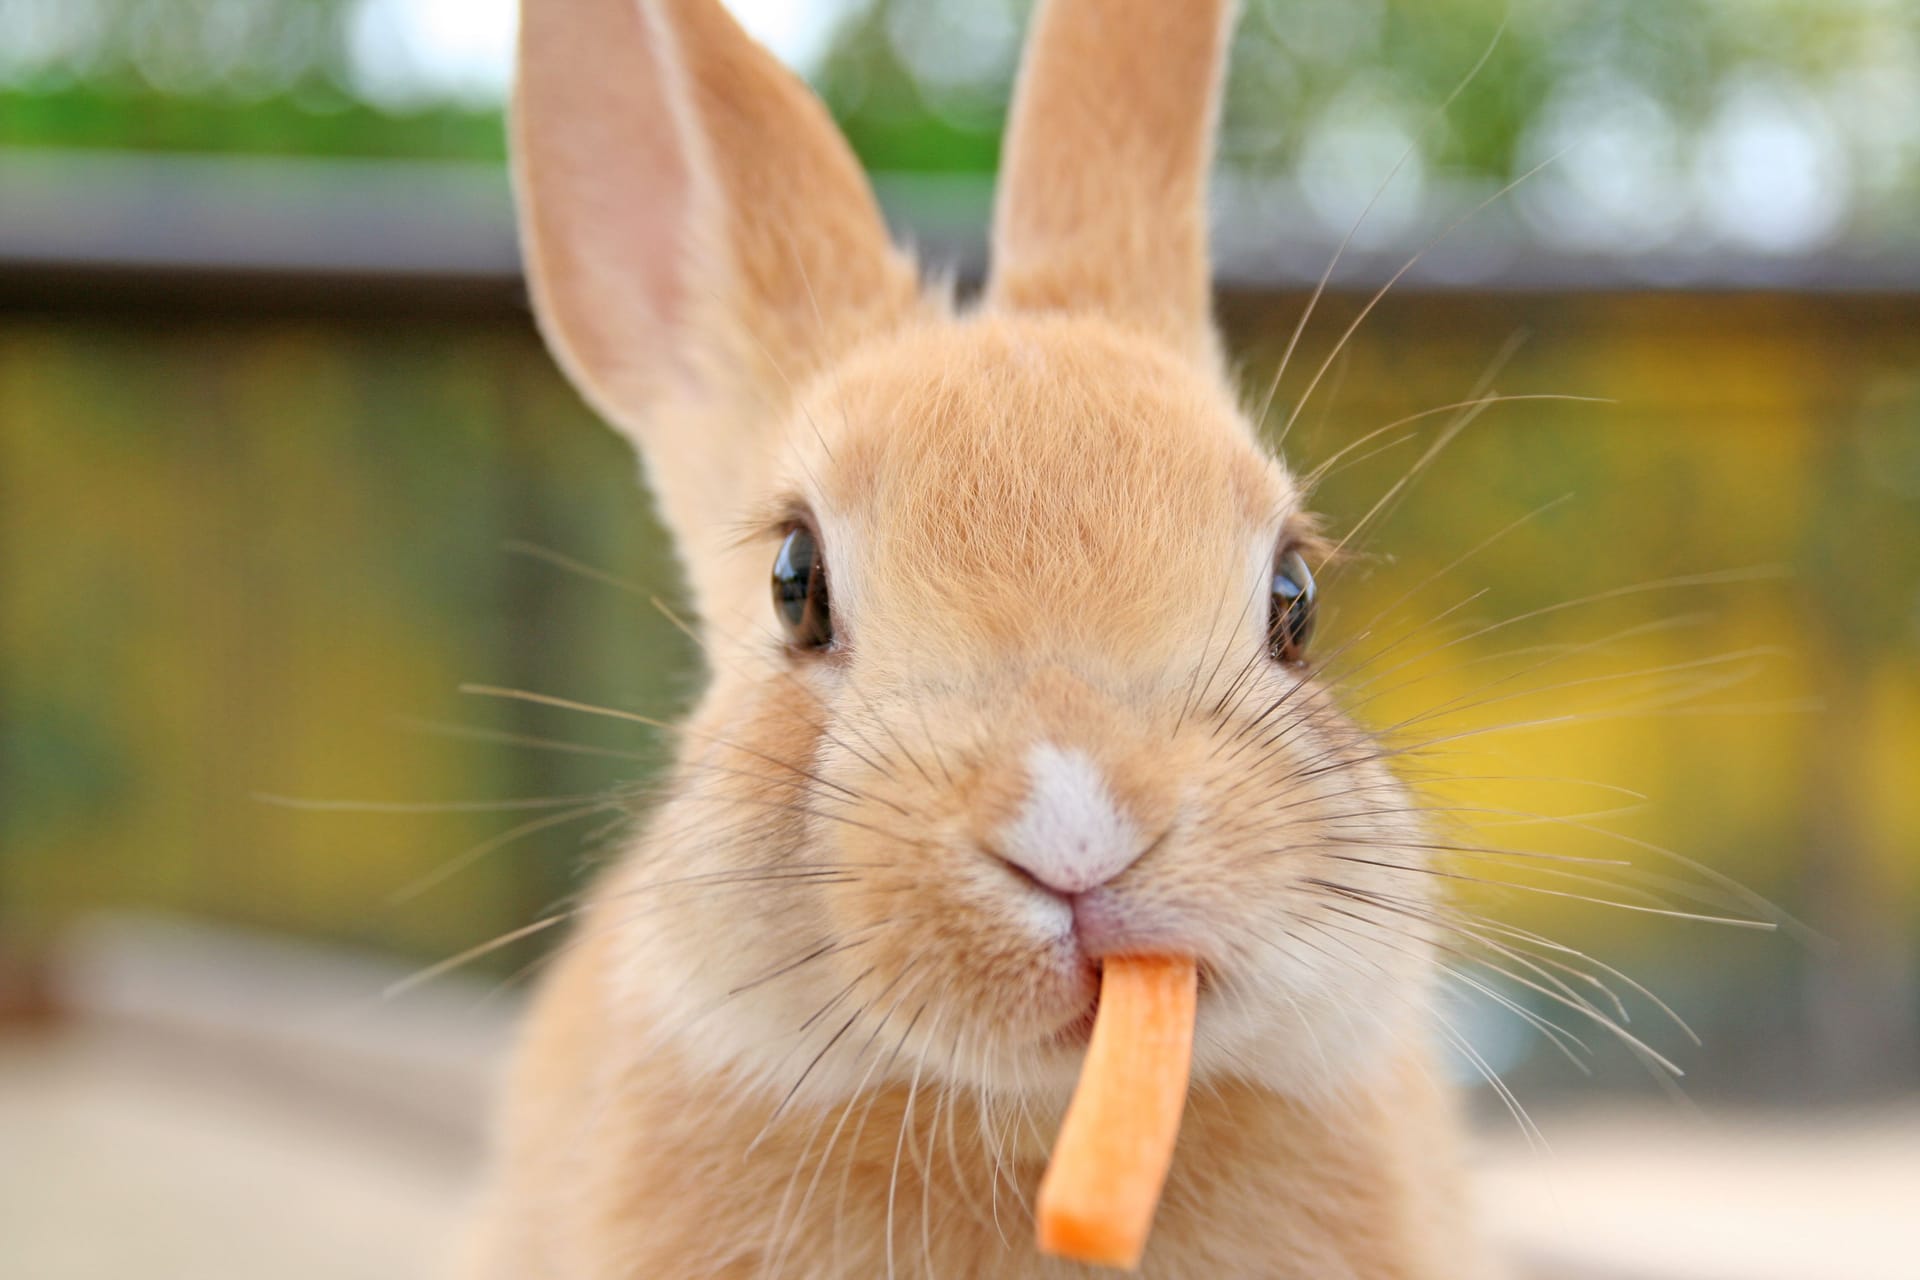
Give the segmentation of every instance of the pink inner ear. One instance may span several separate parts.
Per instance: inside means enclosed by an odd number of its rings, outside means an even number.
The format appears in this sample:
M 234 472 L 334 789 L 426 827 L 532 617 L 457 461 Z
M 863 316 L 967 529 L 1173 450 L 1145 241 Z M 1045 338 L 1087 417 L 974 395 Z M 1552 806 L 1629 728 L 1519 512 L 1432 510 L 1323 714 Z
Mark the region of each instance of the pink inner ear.
M 659 32 L 634 0 L 576 0 L 524 6 L 514 128 L 523 238 L 531 284 L 551 336 L 579 377 L 614 404 L 641 404 L 672 362 L 675 331 L 684 319 L 689 286 L 684 277 L 692 177 L 678 125 L 665 97 Z

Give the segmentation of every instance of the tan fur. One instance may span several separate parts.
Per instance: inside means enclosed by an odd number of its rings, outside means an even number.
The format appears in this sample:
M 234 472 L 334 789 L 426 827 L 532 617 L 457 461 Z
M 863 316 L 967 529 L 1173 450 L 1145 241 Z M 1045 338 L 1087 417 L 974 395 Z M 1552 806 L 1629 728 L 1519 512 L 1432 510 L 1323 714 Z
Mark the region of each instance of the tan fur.
M 1110 0 L 1102 4 L 1040 5 L 1008 127 L 994 230 L 994 303 L 1027 309 L 1096 309 L 1208 356 L 1214 351 L 1207 252 L 1206 184 L 1219 105 L 1220 67 L 1231 23 L 1234 0 Z
M 702 571 L 733 538 L 726 518 L 746 482 L 775 455 L 773 425 L 796 384 L 854 340 L 919 305 L 912 266 L 892 245 L 863 175 L 817 99 L 709 0 L 553 0 L 529 5 L 522 20 L 518 93 L 512 115 L 514 168 L 528 273 L 539 320 L 563 366 L 597 410 L 643 445 L 663 513 L 681 543 L 699 605 L 723 593 Z
M 1205 298 L 1204 184 L 1226 27 L 1226 7 L 1060 0 L 1041 6 L 1009 145 L 989 300 L 970 314 L 916 294 L 852 159 L 815 102 L 707 0 L 527 0 L 515 117 L 516 169 L 537 308 L 563 363 L 596 404 L 641 445 L 697 593 L 714 679 L 686 728 L 667 799 L 596 888 L 535 1007 L 509 1095 L 494 1180 L 465 1265 L 472 1278 L 1068 1276 L 1081 1270 L 1038 1255 L 1027 1208 L 1076 1072 L 1099 959 L 1059 925 L 1061 905 L 1005 863 L 993 842 L 1029 800 L 1028 749 L 1042 743 L 1083 753 L 1148 851 L 1100 889 L 1140 946 L 1193 953 L 1203 967 L 1193 1095 L 1143 1271 L 1161 1277 L 1486 1277 L 1454 1168 L 1452 1103 L 1430 1067 L 1430 940 L 1415 919 L 1431 892 L 1415 805 L 1324 689 L 1265 656 L 1266 581 L 1276 545 L 1309 529 L 1293 481 L 1261 450 L 1220 371 Z M 815 523 L 828 563 L 837 642 L 824 654 L 787 651 L 767 599 L 767 571 L 787 520 Z M 1406 923 L 1357 918 L 1344 891 L 1407 906 Z
M 1045 1161 L 1054 1116 L 981 1115 L 977 1099 L 954 1094 L 937 1111 L 922 1093 L 901 1141 L 906 1089 L 897 1085 L 873 1091 L 849 1109 L 793 1112 L 768 1134 L 758 1133 L 765 1111 L 740 1107 L 727 1088 L 665 1050 L 619 1066 L 604 1041 L 628 1021 L 607 990 L 590 943 L 561 973 L 542 1003 L 516 1083 L 495 1203 L 511 1207 L 511 1222 L 494 1221 L 474 1252 L 471 1275 L 507 1277 L 758 1277 L 768 1256 L 785 1259 L 780 1274 L 804 1277 L 873 1277 L 887 1274 L 887 1193 L 899 1156 L 893 1215 L 896 1270 L 900 1275 L 1020 1279 L 1095 1274 L 1035 1254 L 1019 1199 L 1030 1201 Z M 1185 1280 L 1256 1277 L 1316 1280 L 1481 1277 L 1453 1155 L 1451 1106 L 1411 1064 L 1350 1099 L 1310 1108 L 1237 1083 L 1195 1093 L 1185 1118 L 1176 1162 L 1142 1274 Z M 739 1155 L 758 1136 L 753 1159 Z

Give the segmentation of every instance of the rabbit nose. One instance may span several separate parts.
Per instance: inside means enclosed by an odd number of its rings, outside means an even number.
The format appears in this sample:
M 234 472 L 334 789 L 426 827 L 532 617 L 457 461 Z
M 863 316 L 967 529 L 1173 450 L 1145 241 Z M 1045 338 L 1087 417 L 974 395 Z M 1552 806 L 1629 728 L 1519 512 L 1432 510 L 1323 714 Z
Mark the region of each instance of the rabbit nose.
M 1150 844 L 1135 822 L 1117 801 L 1101 768 L 1086 752 L 1042 741 L 1031 746 L 1026 758 L 1027 788 L 1023 802 L 1011 819 L 1001 824 L 994 834 L 993 847 L 1000 857 L 1042 886 L 1067 896 L 1083 893 L 1113 879 L 1134 863 Z

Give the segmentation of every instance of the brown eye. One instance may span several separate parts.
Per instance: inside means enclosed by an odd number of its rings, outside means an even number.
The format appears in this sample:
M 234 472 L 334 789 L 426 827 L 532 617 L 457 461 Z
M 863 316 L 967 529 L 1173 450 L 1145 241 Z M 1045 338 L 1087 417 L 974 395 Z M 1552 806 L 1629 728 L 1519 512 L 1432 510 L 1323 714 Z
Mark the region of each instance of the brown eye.
M 834 639 L 825 567 L 816 536 L 805 526 L 795 526 L 787 534 L 777 554 L 772 574 L 773 601 L 789 642 L 798 649 L 815 650 L 825 648 Z
M 1316 606 L 1316 586 L 1304 560 L 1297 549 L 1287 548 L 1276 557 L 1271 579 L 1271 598 L 1268 631 L 1269 651 L 1274 661 L 1292 664 L 1303 662 L 1314 629 Z

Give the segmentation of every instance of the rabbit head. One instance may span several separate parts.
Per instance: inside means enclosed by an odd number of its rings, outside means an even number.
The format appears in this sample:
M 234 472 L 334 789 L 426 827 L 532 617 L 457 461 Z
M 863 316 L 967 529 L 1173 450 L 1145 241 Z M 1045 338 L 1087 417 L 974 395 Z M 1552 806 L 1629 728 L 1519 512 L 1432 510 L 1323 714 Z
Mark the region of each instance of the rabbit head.
M 1054 0 L 1038 12 L 1009 125 L 984 295 L 958 307 L 895 247 L 859 165 L 817 100 L 710 0 L 529 0 L 513 121 L 517 187 L 536 313 L 561 364 L 596 409 L 635 441 L 681 554 L 711 667 L 709 688 L 684 730 L 666 801 L 603 885 L 589 928 L 610 931 L 614 1004 L 713 1071 L 829 1099 L 915 1072 L 988 1090 L 1061 1093 L 1079 1064 L 1103 956 L 1132 951 L 1191 953 L 1203 971 L 1195 1070 L 1303 1093 L 1339 1087 L 1385 1064 L 1427 981 L 1425 938 L 1356 924 L 1351 894 L 1404 907 L 1411 922 L 1428 896 L 1415 805 L 1316 680 L 1310 646 L 1319 543 L 1290 473 L 1263 449 L 1224 369 L 1210 315 L 1205 193 L 1231 4 Z

